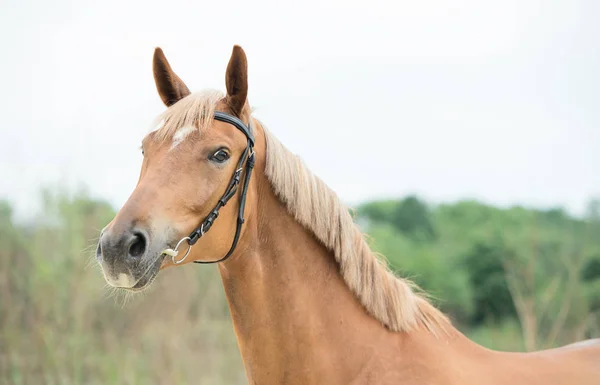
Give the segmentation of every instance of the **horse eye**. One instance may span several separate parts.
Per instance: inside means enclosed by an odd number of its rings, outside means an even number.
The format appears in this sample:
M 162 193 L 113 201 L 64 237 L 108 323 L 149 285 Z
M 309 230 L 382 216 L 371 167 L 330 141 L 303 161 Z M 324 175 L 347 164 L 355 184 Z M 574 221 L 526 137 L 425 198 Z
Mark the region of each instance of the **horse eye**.
M 230 156 L 229 155 L 224 149 L 220 149 L 217 151 L 212 155 L 211 154 L 210 160 L 218 163 L 222 163 L 229 159 Z

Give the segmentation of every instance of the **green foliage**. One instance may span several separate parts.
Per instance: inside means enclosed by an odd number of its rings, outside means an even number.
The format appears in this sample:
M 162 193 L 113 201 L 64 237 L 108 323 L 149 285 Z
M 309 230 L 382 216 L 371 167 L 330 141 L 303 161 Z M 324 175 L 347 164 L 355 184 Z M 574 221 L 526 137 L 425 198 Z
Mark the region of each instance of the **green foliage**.
M 515 321 L 521 324 L 526 349 L 551 346 L 582 338 L 586 332 L 595 328 L 595 314 L 599 297 L 596 280 L 599 275 L 600 226 L 599 203 L 591 203 L 586 218 L 574 218 L 561 209 L 537 210 L 515 207 L 504 209 L 489 206 L 475 201 L 463 201 L 430 208 L 414 196 L 403 199 L 365 203 L 357 208 L 357 221 L 366 224 L 366 231 L 374 238 L 373 247 L 384 254 L 393 268 L 402 274 L 413 278 L 422 288 L 440 298 L 440 306 L 465 328 L 481 328 L 485 325 L 502 325 Z
M 359 214 L 364 217 L 369 219 L 375 222 L 386 223 L 393 223 L 393 218 L 392 214 L 398 205 L 398 202 L 395 200 L 386 200 L 384 201 L 378 201 L 365 203 L 359 207 Z
M 589 308 L 591 312 L 600 312 L 600 279 L 598 279 L 585 285 L 585 292 L 586 298 L 589 304 Z
M 600 255 L 595 255 L 590 257 L 582 270 L 582 274 L 581 279 L 584 281 L 589 282 L 597 280 L 600 280 Z
M 471 248 L 464 256 L 464 262 L 463 267 L 466 271 L 469 278 L 469 282 L 473 290 L 474 294 L 473 298 L 475 311 L 471 321 L 475 324 L 480 324 L 486 321 L 502 321 L 503 319 L 516 317 L 516 312 L 512 298 L 505 276 L 505 272 L 503 262 L 507 257 L 508 251 L 501 245 L 496 245 L 476 243 Z
M 414 240 L 425 241 L 430 241 L 434 240 L 436 236 L 434 227 L 431 221 L 429 210 L 426 204 L 414 196 L 410 196 L 400 201 L 387 201 L 367 203 L 361 207 L 361 214 L 374 222 L 391 224 L 401 233 Z

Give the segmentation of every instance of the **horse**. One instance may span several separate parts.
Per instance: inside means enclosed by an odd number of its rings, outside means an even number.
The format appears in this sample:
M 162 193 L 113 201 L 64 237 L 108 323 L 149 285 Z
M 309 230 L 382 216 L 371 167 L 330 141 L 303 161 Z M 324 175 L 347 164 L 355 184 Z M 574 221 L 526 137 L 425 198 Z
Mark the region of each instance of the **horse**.
M 109 285 L 138 293 L 148 288 L 163 269 L 192 263 L 217 263 L 249 384 L 381 384 L 492 385 L 497 384 L 600 385 L 600 339 L 590 340 L 549 350 L 526 353 L 493 351 L 477 344 L 459 332 L 411 281 L 396 276 L 369 246 L 350 213 L 337 195 L 253 116 L 248 99 L 248 68 L 246 52 L 235 44 L 225 72 L 226 93 L 215 90 L 192 92 L 173 70 L 160 47 L 155 48 L 152 67 L 157 92 L 167 108 L 157 119 L 157 125 L 142 140 L 143 160 L 137 185 L 111 222 L 101 231 L 95 256 Z

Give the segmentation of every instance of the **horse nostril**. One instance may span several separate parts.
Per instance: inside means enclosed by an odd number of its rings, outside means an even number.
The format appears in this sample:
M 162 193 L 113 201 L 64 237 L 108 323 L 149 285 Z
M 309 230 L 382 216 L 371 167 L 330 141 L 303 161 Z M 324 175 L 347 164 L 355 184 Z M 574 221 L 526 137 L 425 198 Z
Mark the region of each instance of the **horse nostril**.
M 99 261 L 100 260 L 102 256 L 101 241 L 100 239 L 97 244 L 96 253 L 96 257 Z
M 129 255 L 136 258 L 141 256 L 145 253 L 146 247 L 146 240 L 145 236 L 141 233 L 135 232 L 128 251 Z

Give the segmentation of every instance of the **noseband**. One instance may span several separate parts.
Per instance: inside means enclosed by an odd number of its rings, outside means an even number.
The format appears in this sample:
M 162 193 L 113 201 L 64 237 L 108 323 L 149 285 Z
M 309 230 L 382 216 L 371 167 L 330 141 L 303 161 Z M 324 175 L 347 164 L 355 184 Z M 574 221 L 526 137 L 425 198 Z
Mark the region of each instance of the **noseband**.
M 242 173 L 245 168 L 245 174 L 242 187 L 235 235 L 231 247 L 225 256 L 220 259 L 212 261 L 194 261 L 194 263 L 208 264 L 221 262 L 229 258 L 235 249 L 239 240 L 242 226 L 244 222 L 244 212 L 248 186 L 253 168 L 255 163 L 254 140 L 249 122 L 247 126 L 238 118 L 229 114 L 216 111 L 213 119 L 231 124 L 244 133 L 247 138 L 247 146 L 238 163 L 235 171 L 224 193 L 214 208 L 197 228 L 187 236 L 181 239 L 176 245 L 175 249 L 164 249 L 162 254 L 170 255 L 174 264 L 180 264 L 186 259 L 190 252 L 193 245 L 205 234 L 209 231 L 219 214 L 219 210 L 234 196 L 238 189 Z M 188 244 L 188 248 L 184 257 L 179 260 L 175 259 L 179 252 L 179 246 L 186 241 Z

